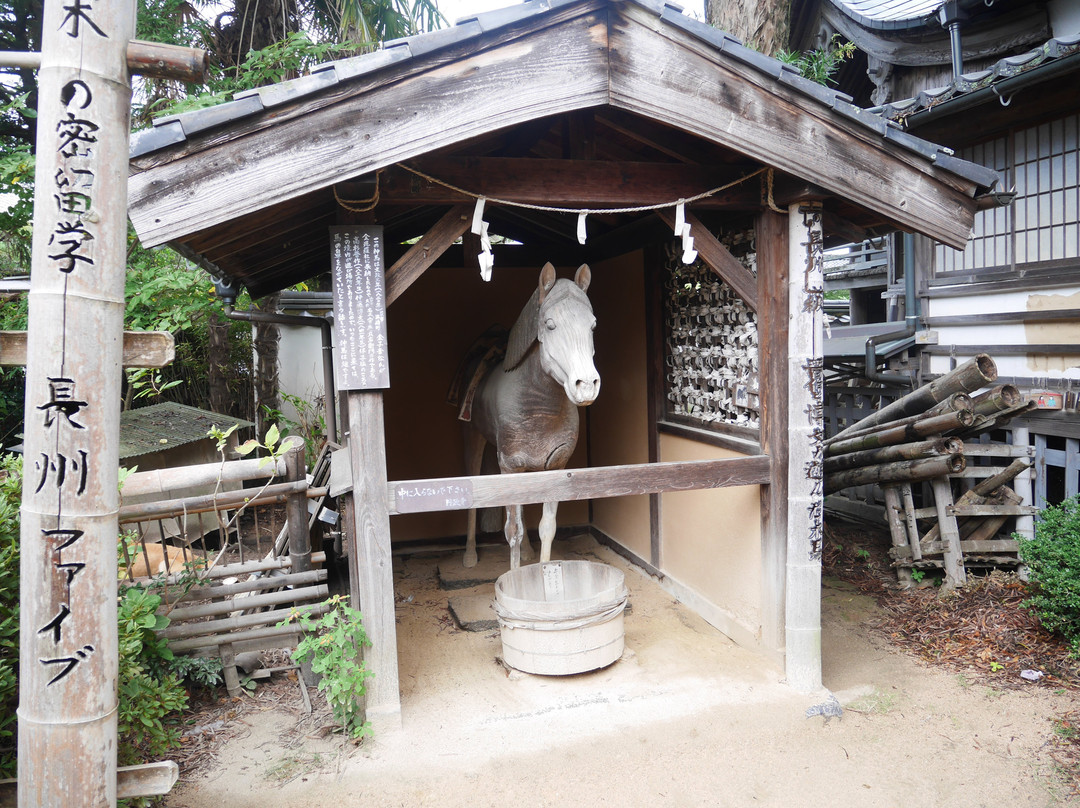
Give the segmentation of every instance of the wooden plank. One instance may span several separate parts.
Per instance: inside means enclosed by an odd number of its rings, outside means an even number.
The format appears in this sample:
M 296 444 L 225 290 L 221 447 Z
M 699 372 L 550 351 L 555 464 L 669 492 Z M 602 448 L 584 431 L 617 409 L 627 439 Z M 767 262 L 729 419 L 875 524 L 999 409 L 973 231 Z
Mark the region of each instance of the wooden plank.
M 889 527 L 893 550 L 893 558 L 897 557 L 901 553 L 906 553 L 909 558 L 915 547 L 909 544 L 907 532 L 902 516 L 903 510 L 901 498 L 896 486 L 882 486 L 886 502 L 886 517 Z M 912 586 L 913 582 L 910 569 L 903 567 L 897 567 L 898 580 L 906 588 Z
M 1018 542 L 1010 539 L 992 539 L 976 541 L 960 541 L 960 548 L 963 553 L 1017 553 L 1019 549 Z M 924 555 L 940 555 L 946 550 L 945 542 L 935 541 L 921 543 L 921 551 Z M 898 560 L 911 559 L 911 547 L 897 547 L 890 551 L 892 556 Z
M 588 15 L 535 32 L 527 42 L 510 42 L 364 93 L 240 138 L 218 144 L 188 158 L 149 168 L 129 178 L 129 214 L 143 244 L 148 247 L 183 237 L 244 214 L 332 185 L 343 177 L 357 176 L 443 148 L 485 133 L 554 114 L 605 104 L 608 96 L 607 15 Z
M 686 214 L 686 221 L 690 224 L 695 247 L 699 256 L 713 272 L 729 285 L 739 298 L 743 300 L 752 311 L 758 312 L 758 298 L 757 279 L 754 274 L 733 256 L 689 210 Z M 656 212 L 670 227 L 674 227 L 675 219 L 674 209 L 666 208 Z
M 880 215 L 901 228 L 927 235 L 961 250 L 966 244 L 975 213 L 974 186 L 958 177 L 935 169 L 928 160 L 887 143 L 884 138 L 798 95 L 710 50 L 709 46 L 665 29 L 664 33 L 685 46 L 674 49 L 666 37 L 656 35 L 652 13 L 632 6 L 621 6 L 620 23 L 613 26 L 610 48 L 619 54 L 619 63 L 611 68 L 610 104 L 695 134 L 751 158 L 815 184 Z
M 471 198 L 447 186 L 451 186 L 493 199 L 554 206 L 591 207 L 628 207 L 671 202 L 680 198 L 688 198 L 727 184 L 753 170 L 719 165 L 696 165 L 579 159 L 475 157 L 425 157 L 411 161 L 408 165 L 441 182 L 433 182 L 403 169 L 387 169 L 380 177 L 379 204 L 442 205 L 469 202 Z M 734 195 L 742 205 L 753 207 L 761 201 L 757 179 L 726 191 L 717 201 L 707 198 L 694 203 L 701 206 L 729 206 Z M 347 183 L 336 187 L 344 197 L 362 195 L 362 191 L 351 192 Z
M 668 462 L 509 474 L 399 481 L 387 483 L 384 496 L 391 514 L 455 510 L 557 501 L 564 501 L 749 485 L 767 484 L 770 479 L 771 459 L 762 455 L 749 457 L 702 461 Z M 471 498 L 454 503 L 410 499 L 407 511 L 399 508 L 398 493 L 406 490 L 419 491 L 449 488 L 471 491 Z
M 1027 506 L 1007 504 L 982 504 L 980 505 L 953 505 L 947 509 L 949 513 L 958 518 L 990 516 L 1010 516 L 1033 515 L 1038 513 L 1039 509 L 1033 506 Z
M 400 727 L 400 703 L 395 608 L 386 473 L 386 458 L 382 393 L 378 391 L 348 391 L 347 398 L 349 433 L 348 447 L 352 478 L 349 566 L 350 577 L 359 594 L 352 606 L 363 613 L 365 630 L 372 645 L 364 650 L 365 663 L 373 675 L 366 685 L 365 711 L 376 732 Z
M 788 380 L 788 277 L 789 271 L 788 224 L 785 216 L 772 211 L 763 211 L 754 222 L 758 251 L 758 321 L 759 357 L 769 357 L 759 367 L 761 416 L 759 437 L 761 452 L 773 459 L 770 485 L 761 487 L 761 609 L 762 645 L 777 654 L 784 649 L 784 600 L 786 573 L 785 564 L 787 550 Z
M 1035 457 L 1035 452 L 1033 447 L 999 443 L 988 443 L 988 444 L 965 442 L 963 446 L 963 453 L 967 456 L 1010 457 Z
M 944 560 L 945 582 L 946 587 L 956 587 L 966 582 L 966 573 L 963 563 L 963 552 L 961 547 L 959 531 L 955 517 L 948 513 L 948 508 L 953 505 L 953 497 L 949 479 L 939 477 L 931 480 L 940 534 L 942 538 Z
M 173 336 L 170 332 L 160 331 L 125 331 L 123 338 L 123 354 L 122 363 L 124 368 L 160 368 L 171 364 L 176 356 Z M 27 331 L 0 331 L 0 366 L 26 366 Z
M 647 420 L 648 462 L 655 463 L 660 461 L 660 438 L 659 423 L 664 419 L 666 412 L 667 373 L 664 358 L 666 333 L 665 322 L 664 281 L 667 273 L 664 267 L 664 253 L 658 245 L 652 245 L 645 250 L 645 288 L 644 293 L 645 309 L 646 347 Z M 658 493 L 650 494 L 649 503 L 650 564 L 658 570 L 662 564 L 662 498 Z
M 385 284 L 386 306 L 388 307 L 414 282 L 458 239 L 469 229 L 471 222 L 471 205 L 455 205 L 415 244 L 385 272 Z

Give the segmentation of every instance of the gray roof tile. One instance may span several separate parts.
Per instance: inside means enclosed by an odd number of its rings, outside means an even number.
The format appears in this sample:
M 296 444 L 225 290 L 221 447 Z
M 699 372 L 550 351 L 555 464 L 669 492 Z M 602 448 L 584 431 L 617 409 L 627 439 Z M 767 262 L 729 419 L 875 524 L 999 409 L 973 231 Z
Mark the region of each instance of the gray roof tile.
M 129 151 L 129 158 L 134 158 L 168 146 L 183 142 L 186 138 L 183 127 L 178 120 L 172 120 L 160 125 L 155 125 L 151 128 L 134 133 L 130 136 Z
M 411 57 L 411 53 L 407 45 L 390 49 L 380 49 L 374 52 L 320 64 L 313 69 L 313 73 L 334 71 L 338 81 L 343 81 L 381 69 Z

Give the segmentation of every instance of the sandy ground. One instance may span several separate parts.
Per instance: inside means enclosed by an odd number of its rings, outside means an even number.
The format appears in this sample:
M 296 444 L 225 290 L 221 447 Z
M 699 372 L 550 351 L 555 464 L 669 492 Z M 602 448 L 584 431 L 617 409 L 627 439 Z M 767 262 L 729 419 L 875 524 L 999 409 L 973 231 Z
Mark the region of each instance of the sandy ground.
M 823 691 L 805 695 L 784 685 L 782 672 L 757 654 L 737 646 L 608 549 L 586 538 L 563 544 L 563 557 L 596 558 L 625 570 L 632 608 L 625 618 L 626 654 L 607 669 L 569 677 L 545 677 L 510 672 L 500 664 L 499 631 L 458 631 L 447 612 L 448 593 L 438 587 L 438 557 L 395 559 L 403 728 L 350 747 L 296 717 L 298 704 L 244 712 L 247 728 L 219 749 L 217 767 L 182 780 L 166 803 L 175 808 L 237 808 L 268 805 L 309 806 L 860 806 L 1046 806 L 1067 804 L 1048 750 L 1054 718 L 1074 706 L 1068 695 L 1044 689 L 995 690 L 922 665 L 873 637 L 866 627 L 877 609 L 870 599 L 829 580 L 823 590 Z M 806 714 L 833 697 L 844 707 L 842 718 Z

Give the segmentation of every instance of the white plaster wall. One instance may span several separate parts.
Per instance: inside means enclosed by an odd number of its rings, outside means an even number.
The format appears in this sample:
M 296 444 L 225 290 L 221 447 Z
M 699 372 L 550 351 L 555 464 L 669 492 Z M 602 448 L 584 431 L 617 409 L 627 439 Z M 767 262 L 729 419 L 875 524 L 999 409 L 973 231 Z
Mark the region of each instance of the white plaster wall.
M 279 351 L 279 388 L 281 392 L 311 402 L 323 395 L 323 379 L 321 329 L 312 327 L 281 325 Z M 281 409 L 284 417 L 294 422 L 300 421 L 295 407 L 282 398 Z
M 976 353 L 987 351 L 992 355 L 1001 377 L 1028 377 L 1054 379 L 1080 379 L 1080 320 L 1037 323 L 981 324 L 935 327 L 938 343 L 944 345 L 970 346 L 970 352 L 956 355 L 960 362 Z M 929 300 L 928 316 L 975 315 L 982 313 L 1017 312 L 1080 308 L 1080 286 L 1072 286 L 1049 290 L 1017 291 Z M 1075 355 L 1061 354 L 993 355 L 992 345 L 1021 345 L 1025 344 L 1065 344 L 1078 346 Z M 932 356 L 929 372 L 936 374 L 947 372 L 951 364 L 949 356 Z
M 1080 4 L 1074 0 L 1050 0 L 1048 8 L 1053 36 L 1059 38 L 1073 36 L 1080 32 Z

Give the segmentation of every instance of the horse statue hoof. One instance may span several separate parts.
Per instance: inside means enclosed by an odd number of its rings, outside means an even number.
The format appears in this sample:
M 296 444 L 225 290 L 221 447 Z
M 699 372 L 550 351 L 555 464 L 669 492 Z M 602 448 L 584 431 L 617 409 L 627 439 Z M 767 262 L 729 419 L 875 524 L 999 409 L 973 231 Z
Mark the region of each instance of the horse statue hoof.
M 467 551 L 466 552 L 463 558 L 463 567 L 468 568 L 472 568 L 476 566 L 478 562 L 478 557 L 476 551 Z

